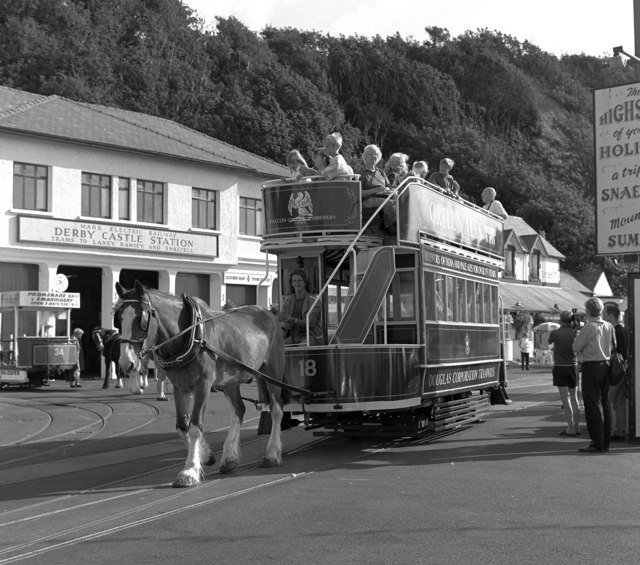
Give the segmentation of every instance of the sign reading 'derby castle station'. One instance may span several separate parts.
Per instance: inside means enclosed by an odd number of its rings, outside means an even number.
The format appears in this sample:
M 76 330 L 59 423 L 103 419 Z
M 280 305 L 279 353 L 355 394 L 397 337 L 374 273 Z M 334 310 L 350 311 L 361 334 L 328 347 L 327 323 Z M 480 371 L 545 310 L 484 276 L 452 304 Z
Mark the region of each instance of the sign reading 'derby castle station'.
M 96 247 L 121 251 L 138 251 L 171 254 L 218 257 L 218 240 L 216 235 L 210 235 L 143 228 L 139 227 L 76 221 L 55 220 L 46 218 L 19 217 L 18 241 L 65 245 Z

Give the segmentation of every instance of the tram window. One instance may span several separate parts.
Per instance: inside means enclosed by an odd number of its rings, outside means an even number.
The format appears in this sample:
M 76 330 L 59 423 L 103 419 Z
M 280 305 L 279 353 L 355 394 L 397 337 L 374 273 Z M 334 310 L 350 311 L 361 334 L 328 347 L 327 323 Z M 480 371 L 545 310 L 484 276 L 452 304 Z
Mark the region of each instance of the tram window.
M 391 321 L 397 321 L 410 319 L 414 320 L 416 315 L 415 300 L 415 292 L 414 275 L 413 271 L 405 271 L 396 273 L 386 297 L 387 319 Z M 384 314 L 381 308 L 378 314 L 378 319 L 381 320 Z
M 436 314 L 436 320 L 441 321 L 445 320 L 445 277 L 442 275 L 437 275 L 434 288 L 435 288 Z
M 491 286 L 487 285 L 488 284 L 483 284 L 484 292 L 484 323 L 492 323 L 492 315 L 493 311 L 491 297 Z
M 476 310 L 476 314 L 475 318 L 477 323 L 484 323 L 483 314 L 483 299 L 482 284 L 478 282 L 475 282 L 475 292 L 476 296 L 475 300 Z
M 425 316 L 427 320 L 436 320 L 435 299 L 435 273 L 425 272 Z
M 464 280 L 457 278 L 456 281 L 457 310 L 457 320 L 461 322 L 467 322 L 467 317 L 466 305 L 465 290 L 466 286 Z
M 475 323 L 476 319 L 475 314 L 476 314 L 475 303 L 475 296 L 474 281 L 466 281 L 466 285 L 467 315 L 467 321 L 470 323 Z
M 395 258 L 395 264 L 397 269 L 406 268 L 415 268 L 415 254 L 408 254 L 397 254 Z
M 342 315 L 345 310 L 348 291 L 348 287 L 339 285 L 330 284 L 328 287 L 327 324 L 330 337 L 335 333 Z
M 455 278 L 447 276 L 446 279 L 447 305 L 447 313 L 446 317 L 447 321 L 455 321 L 456 319 L 454 311 L 454 306 L 456 305 L 456 301 L 454 293 L 455 291 Z
M 498 323 L 498 286 L 491 286 L 492 307 L 491 310 L 491 323 L 496 324 Z

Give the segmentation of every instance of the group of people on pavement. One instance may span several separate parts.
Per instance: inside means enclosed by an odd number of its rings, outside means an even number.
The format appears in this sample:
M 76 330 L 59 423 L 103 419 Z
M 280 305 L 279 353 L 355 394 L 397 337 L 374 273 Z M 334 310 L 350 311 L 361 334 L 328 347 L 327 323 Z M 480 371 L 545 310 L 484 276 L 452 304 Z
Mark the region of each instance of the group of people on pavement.
M 624 329 L 620 322 L 620 308 L 615 304 L 604 305 L 598 297 L 586 300 L 585 307 L 588 318 L 586 323 L 578 331 L 574 314 L 564 310 L 560 315 L 561 326 L 550 334 L 548 342 L 554 346 L 553 385 L 559 388 L 568 426 L 560 432 L 561 436 L 581 436 L 579 404 L 577 392 L 578 382 L 578 362 L 582 368 L 582 393 L 586 423 L 591 442 L 578 450 L 584 453 L 603 453 L 609 450 L 610 441 L 624 441 L 626 429 L 626 378 L 614 386 L 610 385 L 610 359 L 613 353 L 620 353 L 626 361 L 627 355 L 627 341 Z

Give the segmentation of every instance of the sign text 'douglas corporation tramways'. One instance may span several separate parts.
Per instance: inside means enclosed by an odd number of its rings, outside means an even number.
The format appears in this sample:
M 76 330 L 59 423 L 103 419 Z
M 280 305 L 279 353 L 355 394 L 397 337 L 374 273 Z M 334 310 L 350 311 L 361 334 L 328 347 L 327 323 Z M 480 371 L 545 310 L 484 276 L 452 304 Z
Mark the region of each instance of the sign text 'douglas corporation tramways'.
M 107 249 L 136 251 L 213 257 L 217 256 L 217 236 L 151 229 L 147 228 L 76 221 L 54 220 L 43 218 L 20 217 L 19 240 L 25 241 L 65 245 L 96 247 Z
M 605 255 L 614 255 L 640 252 L 640 83 L 624 85 L 594 91 L 595 131 L 597 253 Z

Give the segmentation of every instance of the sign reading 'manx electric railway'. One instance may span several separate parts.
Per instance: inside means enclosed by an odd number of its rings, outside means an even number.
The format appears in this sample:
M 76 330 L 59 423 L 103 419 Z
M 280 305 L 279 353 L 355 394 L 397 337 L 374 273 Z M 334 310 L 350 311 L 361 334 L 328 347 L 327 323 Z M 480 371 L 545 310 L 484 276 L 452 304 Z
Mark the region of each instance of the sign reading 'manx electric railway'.
M 97 247 L 107 250 L 147 252 L 199 256 L 213 258 L 218 256 L 218 239 L 216 234 L 211 235 L 118 225 L 78 221 L 56 220 L 46 218 L 22 216 L 19 220 L 18 241 L 50 244 Z
M 602 89 L 594 91 L 594 108 L 595 114 L 594 125 L 596 184 L 596 212 L 597 254 L 604 255 L 636 254 L 640 252 L 640 83 L 636 83 Z

